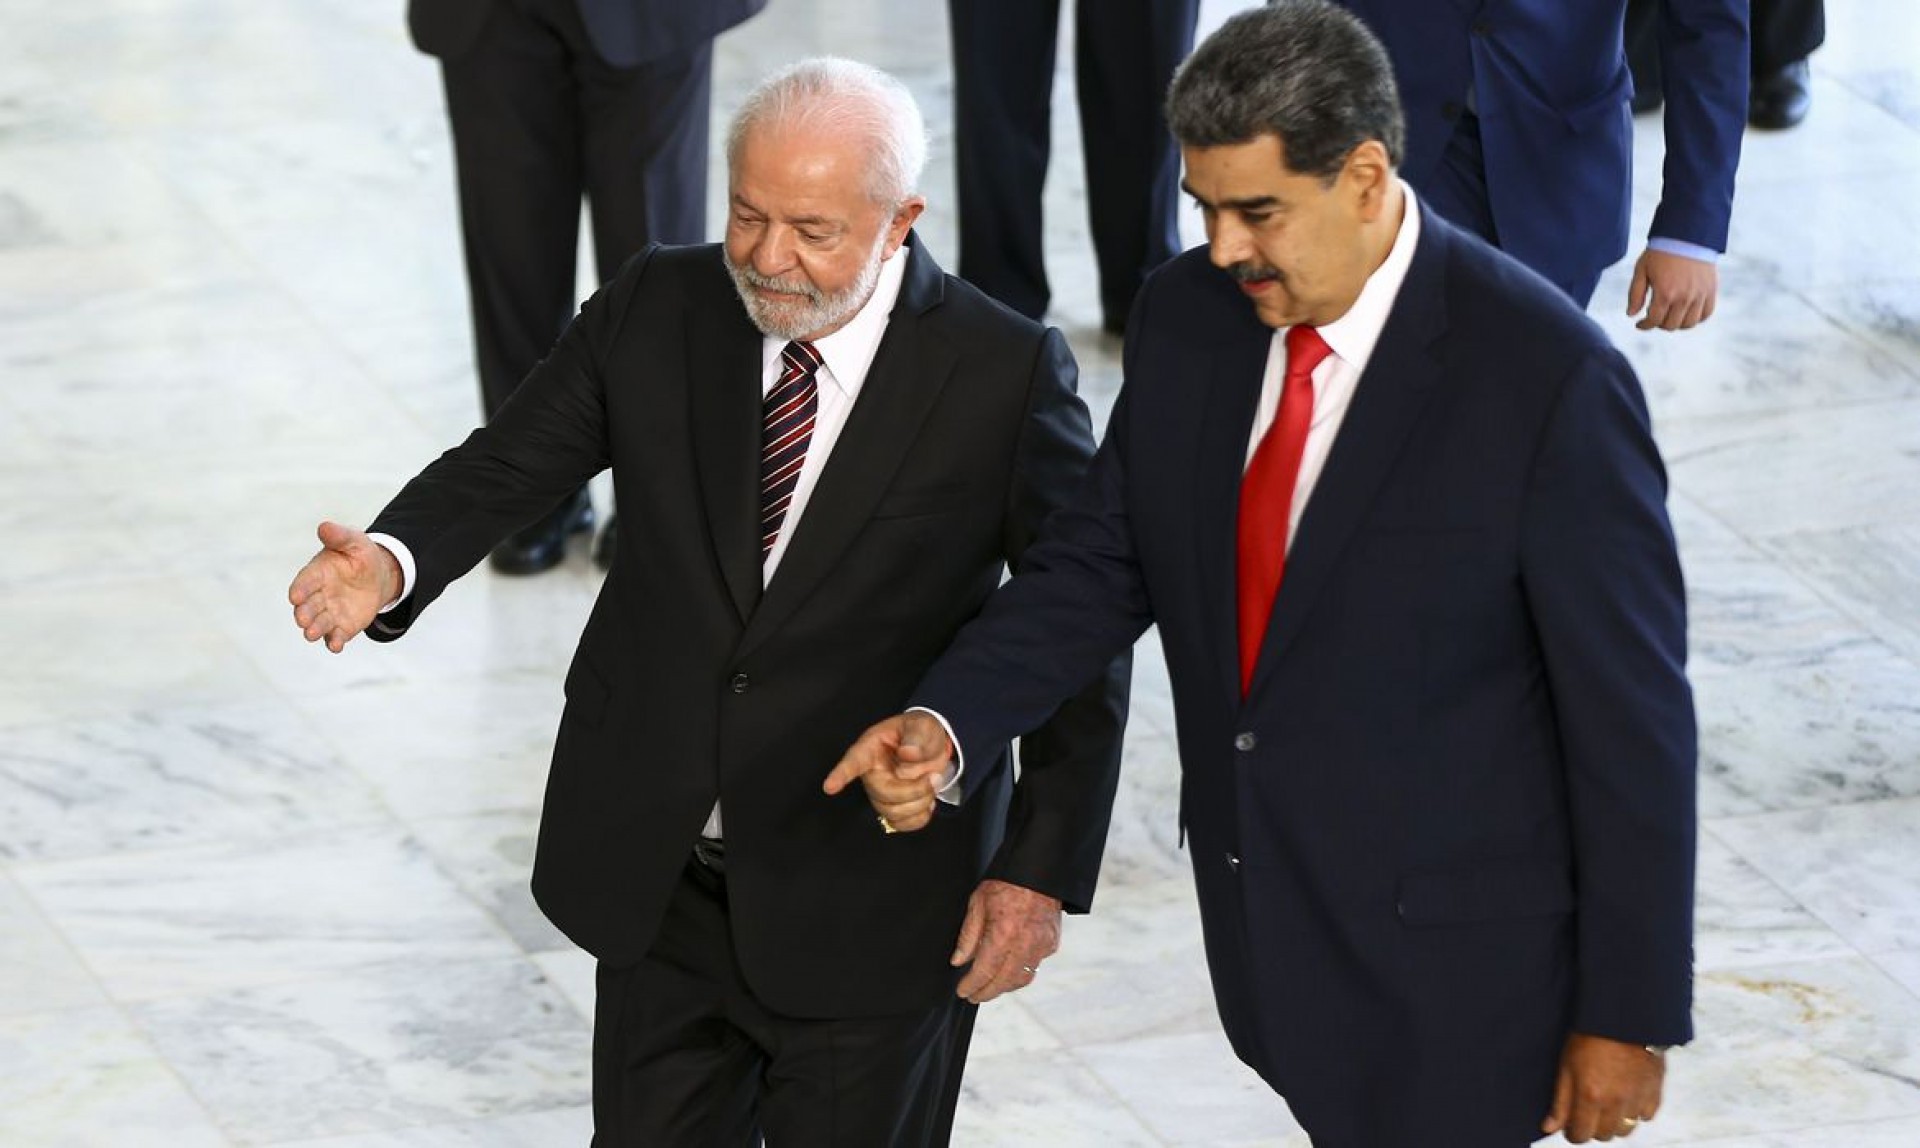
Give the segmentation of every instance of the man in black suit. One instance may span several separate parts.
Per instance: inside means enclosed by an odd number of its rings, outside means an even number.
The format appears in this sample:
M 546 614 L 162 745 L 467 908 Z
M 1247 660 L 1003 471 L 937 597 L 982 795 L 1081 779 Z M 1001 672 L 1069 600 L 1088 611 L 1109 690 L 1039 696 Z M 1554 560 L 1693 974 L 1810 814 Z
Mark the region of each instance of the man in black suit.
M 1394 172 L 1406 138 L 1386 52 L 1354 16 L 1322 0 L 1282 0 L 1231 19 L 1182 66 L 1168 99 L 1210 247 L 1176 258 L 1147 282 L 1128 329 L 1124 386 L 1087 484 L 912 696 L 957 734 L 968 788 L 988 779 L 973 763 L 1044 716 L 1151 623 L 1159 624 L 1178 721 L 1181 811 L 1219 1014 L 1235 1052 L 1284 1096 L 1319 1148 L 1516 1148 L 1562 1128 L 1574 1143 L 1628 1134 L 1660 1105 L 1665 1047 L 1690 1037 L 1696 727 L 1686 678 L 1684 596 L 1660 461 L 1637 380 L 1604 334 L 1549 283 L 1426 208 Z M 861 777 L 877 807 L 902 830 L 925 825 L 933 799 L 920 771 L 945 766 L 953 743 L 933 717 L 915 712 L 877 725 L 826 780 L 831 793 Z
M 955 131 L 961 276 L 1033 319 L 1045 315 L 1051 298 L 1043 257 L 1041 200 L 1050 151 L 1051 98 L 1060 16 L 1060 0 L 948 0 L 955 83 Z M 1166 83 L 1191 47 L 1200 0 L 1082 0 L 1075 4 L 1075 67 L 1090 220 L 1105 330 L 1120 334 L 1144 275 L 1181 250 L 1177 227 L 1178 159 L 1160 107 Z
M 1061 907 L 1084 911 L 1092 895 L 1117 773 L 1127 665 L 1118 660 L 1025 745 L 1018 785 L 999 761 L 1007 747 L 979 751 L 979 776 L 946 779 L 951 810 L 932 831 L 898 836 L 857 797 L 824 798 L 818 780 L 862 727 L 901 706 L 912 683 L 984 600 L 1086 468 L 1093 441 L 1065 340 L 944 274 L 911 236 L 927 142 L 918 109 L 898 81 L 850 61 L 815 60 L 782 71 L 749 96 L 729 134 L 730 210 L 724 246 L 647 248 L 602 289 L 491 422 L 411 481 L 364 534 L 332 523 L 290 591 L 298 625 L 337 652 L 358 633 L 391 641 L 501 537 L 609 465 L 630 544 L 616 556 L 568 674 L 532 881 L 543 911 L 599 962 L 594 1099 L 597 1145 L 746 1144 L 756 1130 L 780 1146 L 944 1144 L 976 1003 L 1023 985 L 1057 942 Z
M 440 59 L 454 146 L 477 367 L 484 413 L 489 419 L 558 337 L 574 310 L 579 219 L 583 193 L 590 204 L 598 276 L 602 283 L 647 242 L 698 243 L 704 239 L 712 38 L 763 8 L 766 0 L 708 0 L 692 5 L 668 0 L 409 0 L 408 23 L 417 47 Z M 505 574 L 532 574 L 560 563 L 568 534 L 592 529 L 592 510 L 585 489 L 567 492 L 549 512 L 495 549 L 492 565 Z M 611 532 L 602 539 L 602 552 L 611 554 Z

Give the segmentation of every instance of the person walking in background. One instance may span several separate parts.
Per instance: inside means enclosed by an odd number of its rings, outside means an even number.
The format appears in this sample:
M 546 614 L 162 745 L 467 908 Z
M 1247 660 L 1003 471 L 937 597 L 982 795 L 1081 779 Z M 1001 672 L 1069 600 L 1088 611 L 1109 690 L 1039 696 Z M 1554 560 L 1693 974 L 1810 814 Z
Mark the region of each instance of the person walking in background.
M 1052 298 L 1043 258 L 1042 193 L 1049 162 L 1052 94 L 1061 0 L 948 0 L 955 81 L 955 141 L 958 190 L 959 269 L 961 276 L 1025 316 L 1042 318 Z M 1075 74 L 1087 183 L 1089 220 L 1098 268 L 1103 329 L 1121 334 L 1143 276 L 1181 250 L 1177 224 L 1178 157 L 1164 120 L 1162 101 L 1168 80 L 1192 46 L 1199 0 L 1078 0 L 1074 5 Z
M 1748 125 L 1766 130 L 1784 130 L 1802 123 L 1811 108 L 1809 56 L 1825 42 L 1824 0 L 1751 0 L 1750 93 L 1747 114 Z M 1625 30 L 1627 50 L 1634 77 L 1636 113 L 1648 113 L 1660 108 L 1664 102 L 1659 26 L 1661 18 L 1661 0 L 1628 0 Z
M 1563 289 L 1581 307 L 1588 305 L 1602 272 L 1628 252 L 1631 201 L 1631 79 L 1619 42 L 1627 0 L 1484 0 L 1461 4 L 1411 0 L 1342 0 L 1386 44 L 1406 111 L 1408 145 L 1402 174 L 1434 211 L 1506 251 Z M 1717 260 L 1726 248 L 1747 92 L 1746 0 L 1670 0 L 1658 35 L 1675 84 L 1666 123 L 1665 178 L 1645 249 L 1635 263 L 1626 305 L 1641 329 L 1684 330 L 1711 317 L 1718 294 Z
M 490 419 L 562 332 L 575 308 L 578 231 L 583 194 L 589 202 L 597 273 L 602 283 L 649 241 L 685 244 L 704 241 L 713 37 L 763 8 L 767 0 L 473 0 L 410 0 L 407 19 L 416 47 L 440 60 L 454 150 L 477 370 L 484 414 Z M 504 574 L 533 574 L 562 561 L 568 534 L 592 530 L 593 512 L 585 487 L 573 490 L 494 550 L 491 566 Z M 595 555 L 604 567 L 612 561 L 615 536 L 610 523 Z
M 1601 330 L 1545 281 L 1429 209 L 1395 174 L 1404 132 L 1387 55 L 1361 22 L 1326 0 L 1284 0 L 1234 17 L 1197 49 L 1173 81 L 1168 113 L 1210 241 L 1149 278 L 1127 337 L 1125 380 L 1088 482 L 1046 528 L 1024 566 L 911 691 L 914 710 L 870 728 L 823 782 L 830 794 L 859 782 L 896 827 L 932 833 L 933 777 L 954 755 L 976 785 L 999 744 L 1033 726 L 1155 623 L 1166 655 L 1182 767 L 1178 821 L 1189 851 L 1217 1008 L 1233 1050 L 1283 1096 L 1318 1148 L 1517 1148 L 1559 1130 L 1575 1143 L 1626 1135 L 1660 1108 L 1666 1046 L 1690 1039 L 1697 729 L 1686 672 L 1685 598 L 1661 464 L 1634 372 Z
M 1083 912 L 1092 898 L 1117 778 L 1130 663 L 1118 658 L 1024 746 L 1017 786 L 996 749 L 978 753 L 977 775 L 948 778 L 953 810 L 938 832 L 901 837 L 857 798 L 827 800 L 817 782 L 860 728 L 893 709 L 1079 481 L 1094 447 L 1065 340 L 943 273 L 912 236 L 927 145 L 921 114 L 902 84 L 867 66 L 832 59 L 798 63 L 749 94 L 729 132 L 730 209 L 724 246 L 648 247 L 595 296 L 492 420 L 410 482 L 365 533 L 332 523 L 288 593 L 304 636 L 337 652 L 358 634 L 393 641 L 518 523 L 609 465 L 631 545 L 607 576 L 569 672 L 536 852 L 532 889 L 545 914 L 598 961 L 593 1098 L 597 1148 L 706 1144 L 905 1146 L 946 1143 L 977 1003 L 1025 986 L 1058 942 L 1062 906 Z

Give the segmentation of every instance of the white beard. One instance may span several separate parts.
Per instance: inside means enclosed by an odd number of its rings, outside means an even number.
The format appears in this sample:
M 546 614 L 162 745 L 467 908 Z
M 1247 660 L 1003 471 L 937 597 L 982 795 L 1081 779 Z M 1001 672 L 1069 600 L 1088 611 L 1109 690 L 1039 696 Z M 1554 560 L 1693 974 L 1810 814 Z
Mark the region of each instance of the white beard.
M 735 265 L 722 246 L 723 258 L 737 291 L 754 325 L 767 336 L 795 342 L 840 326 L 855 315 L 873 294 L 884 259 L 884 234 L 876 240 L 871 254 L 852 283 L 839 292 L 824 293 L 802 279 L 791 280 L 766 277 L 748 266 Z M 801 302 L 771 302 L 759 294 L 756 287 L 790 293 L 803 297 Z

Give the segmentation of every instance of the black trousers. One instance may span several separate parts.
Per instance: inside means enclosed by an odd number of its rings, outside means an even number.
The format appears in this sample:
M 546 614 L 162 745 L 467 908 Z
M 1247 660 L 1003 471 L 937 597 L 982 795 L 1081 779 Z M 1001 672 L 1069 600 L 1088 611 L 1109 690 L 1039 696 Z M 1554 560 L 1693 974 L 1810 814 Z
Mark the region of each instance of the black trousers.
M 725 878 L 693 860 L 674 895 L 653 951 L 639 965 L 598 970 L 593 1065 L 594 1148 L 743 1148 L 763 1142 L 775 1148 L 934 1148 L 948 1143 L 976 1008 L 955 996 L 915 1014 L 861 1018 L 813 1019 L 779 1015 L 758 1002 L 739 972 L 728 923 Z
M 1750 0 L 1751 49 L 1750 54 L 1751 74 L 1756 78 L 1808 57 L 1825 41 L 1824 0 Z M 1628 0 L 1625 25 L 1625 44 L 1636 87 L 1638 91 L 1658 91 L 1661 83 L 1661 66 L 1658 53 L 1657 30 L 1660 0 Z
M 711 44 L 623 69 L 609 66 L 594 52 L 573 0 L 510 0 L 492 5 L 486 26 L 472 49 L 441 63 L 457 170 L 463 239 L 483 408 L 489 417 L 554 343 L 574 312 L 579 218 L 583 195 L 589 203 L 597 268 L 601 281 L 611 278 L 625 259 L 650 241 L 688 243 L 704 241 Z
M 1051 297 L 1043 260 L 1041 198 L 1050 153 L 1050 109 L 1060 11 L 1060 0 L 948 0 L 953 52 L 961 275 L 1010 307 L 1036 319 L 1045 313 Z M 1116 331 L 1124 323 L 1144 275 L 1179 251 L 1177 220 L 1179 157 L 1164 120 L 1163 103 L 1173 71 L 1191 49 L 1199 0 L 1077 0 L 1075 30 L 1077 93 L 1087 180 L 1087 198 L 1105 322 Z

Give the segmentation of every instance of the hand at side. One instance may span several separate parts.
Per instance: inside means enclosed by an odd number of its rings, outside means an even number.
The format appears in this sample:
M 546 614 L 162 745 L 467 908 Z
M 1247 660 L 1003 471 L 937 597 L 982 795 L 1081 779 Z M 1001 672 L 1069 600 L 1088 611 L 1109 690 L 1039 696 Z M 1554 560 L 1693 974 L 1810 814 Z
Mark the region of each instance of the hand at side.
M 1660 1107 L 1665 1068 L 1664 1055 L 1640 1045 L 1573 1032 L 1564 1047 L 1551 1110 L 1541 1126 L 1545 1135 L 1564 1131 L 1567 1141 L 1578 1144 L 1593 1140 L 1607 1141 L 1630 1134 L 1639 1123 L 1652 1119 Z
M 951 961 L 955 967 L 971 965 L 956 989 L 958 995 L 978 1005 L 1005 993 L 1016 991 L 1032 983 L 1042 962 L 1058 950 L 1061 933 L 1062 901 L 1008 882 L 988 878 L 973 892 Z

